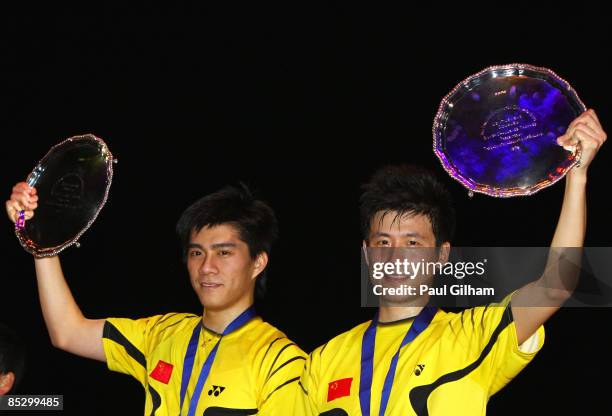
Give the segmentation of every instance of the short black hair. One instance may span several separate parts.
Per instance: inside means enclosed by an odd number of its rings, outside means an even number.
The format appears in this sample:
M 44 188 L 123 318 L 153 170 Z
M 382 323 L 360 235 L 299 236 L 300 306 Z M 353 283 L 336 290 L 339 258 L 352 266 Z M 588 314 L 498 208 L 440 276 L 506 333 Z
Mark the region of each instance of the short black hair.
M 183 260 L 186 261 L 192 231 L 199 232 L 202 228 L 228 224 L 234 226 L 239 234 L 239 238 L 247 244 L 251 258 L 254 259 L 263 252 L 270 256 L 272 246 L 278 237 L 278 223 L 274 211 L 266 202 L 257 198 L 243 182 L 236 186 L 227 186 L 216 192 L 203 197 L 194 203 L 185 210 L 177 223 L 176 230 L 180 239 L 183 251 Z M 256 293 L 261 296 L 265 293 L 266 281 L 265 269 L 256 280 Z
M 360 200 L 360 209 L 361 227 L 364 239 L 368 239 L 372 220 L 378 212 L 388 213 L 394 211 L 399 215 L 412 214 L 418 214 L 425 215 L 430 220 L 437 245 L 452 240 L 455 229 L 455 212 L 449 190 L 444 185 L 431 171 L 419 166 L 405 165 L 391 165 L 383 167 L 376 171 L 368 182 L 362 186 L 362 194 Z
M 0 375 L 10 372 L 14 373 L 15 379 L 11 392 L 15 390 L 23 377 L 23 373 L 25 370 L 25 363 L 26 357 L 25 346 L 20 338 L 15 332 L 5 325 L 0 322 Z

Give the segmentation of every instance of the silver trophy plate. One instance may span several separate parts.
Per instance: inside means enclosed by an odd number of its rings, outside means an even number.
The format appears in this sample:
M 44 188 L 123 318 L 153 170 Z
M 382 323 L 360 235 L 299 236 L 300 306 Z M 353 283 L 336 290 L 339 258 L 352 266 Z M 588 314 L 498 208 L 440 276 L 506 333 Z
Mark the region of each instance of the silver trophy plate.
M 81 236 L 93 223 L 107 200 L 113 174 L 113 157 L 106 144 L 100 139 L 90 134 L 69 138 L 53 147 L 36 166 L 27 178 L 28 185 L 37 188 L 38 200 L 38 207 L 33 218 L 27 221 L 17 221 L 15 229 L 17 237 L 24 249 L 38 257 L 47 257 L 56 255 L 66 248 L 76 243 Z
M 433 124 L 434 151 L 449 175 L 461 183 L 471 192 L 478 192 L 497 197 L 506 197 L 530 195 L 560 180 L 579 159 L 579 150 L 567 151 L 556 143 L 556 138 L 565 133 L 570 122 L 587 109 L 570 85 L 549 69 L 522 64 L 489 67 L 458 84 L 442 101 Z

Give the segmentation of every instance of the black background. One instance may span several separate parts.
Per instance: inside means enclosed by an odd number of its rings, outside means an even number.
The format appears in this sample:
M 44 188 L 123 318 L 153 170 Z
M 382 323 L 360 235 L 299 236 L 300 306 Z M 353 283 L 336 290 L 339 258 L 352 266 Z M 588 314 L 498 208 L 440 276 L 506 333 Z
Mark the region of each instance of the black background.
M 79 248 L 70 248 L 62 256 L 65 273 L 78 303 L 87 317 L 127 316 L 138 317 L 173 311 L 202 312 L 182 264 L 173 226 L 184 208 L 198 197 L 241 179 L 253 187 L 275 208 L 281 224 L 281 238 L 272 253 L 269 294 L 258 311 L 307 351 L 372 316 L 373 310 L 359 308 L 359 232 L 357 202 L 360 184 L 380 165 L 396 162 L 418 163 L 435 169 L 453 191 L 459 216 L 455 245 L 548 246 L 561 208 L 563 182 L 528 198 L 498 199 L 478 195 L 469 200 L 466 190 L 447 176 L 431 150 L 431 124 L 441 98 L 462 79 L 492 64 L 522 62 L 548 67 L 572 83 L 587 106 L 596 109 L 605 128 L 610 123 L 609 42 L 608 16 L 598 6 L 584 3 L 570 9 L 496 3 L 482 10 L 416 9 L 332 4 L 178 4 L 156 7 L 140 3 L 115 8 L 101 3 L 73 9 L 55 3 L 44 8 L 25 7 L 0 13 L 1 46 L 0 75 L 1 136 L 0 187 L 7 199 L 13 184 L 23 179 L 52 145 L 69 136 L 90 132 L 103 137 L 118 160 L 109 202 Z M 8 220 L 1 235 L 0 319 L 18 331 L 29 345 L 29 367 L 19 393 L 64 394 L 66 414 L 141 414 L 145 397 L 140 385 L 128 377 L 107 371 L 104 364 L 76 357 L 51 347 L 38 304 L 32 260 L 17 244 Z M 561 310 L 547 324 L 546 345 L 530 366 L 489 403 L 490 414 L 574 414 L 607 407 L 611 310 Z M 610 246 L 611 226 L 608 209 L 610 150 L 605 145 L 589 170 L 587 246 Z

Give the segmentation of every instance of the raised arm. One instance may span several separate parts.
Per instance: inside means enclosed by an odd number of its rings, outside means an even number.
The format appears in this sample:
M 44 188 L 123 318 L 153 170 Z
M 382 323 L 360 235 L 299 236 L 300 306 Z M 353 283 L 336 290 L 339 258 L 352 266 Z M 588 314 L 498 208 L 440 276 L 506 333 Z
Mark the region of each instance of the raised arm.
M 64 277 L 59 258 L 55 256 L 49 258 L 35 259 L 35 268 L 40 302 L 44 318 L 52 343 L 56 347 L 83 357 L 106 361 L 102 341 L 104 319 L 88 319 L 84 317 L 79 307 L 75 301 Z M 24 181 L 14 186 L 10 200 L 6 201 L 6 210 L 9 217 L 14 223 L 17 219 L 20 210 L 26 210 L 26 220 L 32 218 L 37 207 L 38 198 L 35 189 L 28 186 Z
M 566 133 L 558 138 L 558 143 L 567 149 L 579 144 L 581 151 L 580 166 L 573 167 L 566 176 L 565 191 L 560 215 L 552 241 L 545 270 L 541 277 L 519 289 L 512 299 L 512 308 L 519 345 L 528 339 L 547 319 L 551 317 L 572 294 L 577 284 L 580 270 L 581 250 L 577 249 L 583 246 L 587 220 L 586 207 L 587 168 L 606 139 L 606 134 L 603 130 L 597 116 L 593 110 L 588 110 L 573 121 L 568 128 Z

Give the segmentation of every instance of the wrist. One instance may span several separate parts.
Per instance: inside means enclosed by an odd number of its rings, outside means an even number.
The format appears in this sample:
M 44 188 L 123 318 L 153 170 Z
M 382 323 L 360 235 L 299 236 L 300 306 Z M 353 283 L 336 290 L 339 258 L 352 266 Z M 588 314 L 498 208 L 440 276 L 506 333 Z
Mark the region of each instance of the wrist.
M 585 185 L 587 181 L 587 174 L 586 170 L 579 169 L 575 168 L 573 168 L 567 173 L 566 177 L 566 181 L 572 183 L 581 185 Z
M 55 259 L 59 258 L 59 255 L 57 254 L 53 256 L 41 256 L 33 254 L 32 256 L 34 260 L 35 263 L 45 263 L 53 261 L 55 261 Z

